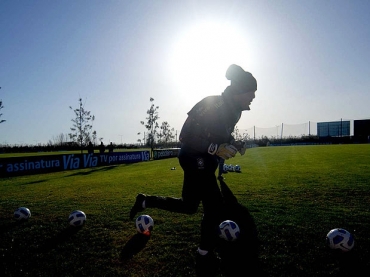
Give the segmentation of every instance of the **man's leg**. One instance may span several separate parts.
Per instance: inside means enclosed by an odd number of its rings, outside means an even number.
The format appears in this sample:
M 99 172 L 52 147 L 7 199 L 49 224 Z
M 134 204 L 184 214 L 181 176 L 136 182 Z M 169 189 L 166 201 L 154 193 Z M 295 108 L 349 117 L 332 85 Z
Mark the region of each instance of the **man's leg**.
M 133 219 L 137 213 L 142 211 L 146 208 L 155 208 L 169 211 L 174 212 L 186 214 L 194 214 L 197 210 L 201 200 L 186 201 L 182 198 L 165 197 L 161 196 L 154 196 L 141 194 L 137 194 L 136 201 L 130 212 L 130 219 Z
M 216 186 L 209 190 L 206 195 L 202 202 L 203 202 L 204 215 L 201 224 L 201 240 L 196 258 L 196 273 L 198 277 L 205 276 L 209 277 L 216 275 L 219 269 L 220 264 L 220 260 L 214 252 L 214 249 L 216 245 L 217 235 L 217 230 L 220 220 L 220 214 L 221 210 L 222 198 L 216 181 Z M 211 179 L 216 180 L 215 175 L 213 175 Z
M 205 167 L 202 174 L 201 191 L 200 190 L 203 206 L 203 212 L 204 212 L 201 224 L 201 239 L 196 260 L 196 272 L 197 276 L 215 276 L 219 267 L 219 259 L 213 251 L 215 247 L 217 238 L 217 228 L 219 224 L 222 202 L 222 195 L 219 189 L 215 173 L 219 164 L 217 160 L 211 157 L 206 157 L 204 163 Z
M 180 198 L 157 196 L 146 195 L 142 194 L 137 194 L 136 201 L 130 212 L 130 219 L 133 219 L 136 214 L 144 210 L 144 208 L 156 208 L 173 212 L 181 213 L 186 214 L 194 214 L 197 210 L 201 201 L 200 189 L 202 185 L 202 175 L 199 175 L 197 157 L 190 157 L 186 155 L 180 155 L 179 160 L 180 164 L 184 171 L 184 176 L 182 192 L 182 197 Z

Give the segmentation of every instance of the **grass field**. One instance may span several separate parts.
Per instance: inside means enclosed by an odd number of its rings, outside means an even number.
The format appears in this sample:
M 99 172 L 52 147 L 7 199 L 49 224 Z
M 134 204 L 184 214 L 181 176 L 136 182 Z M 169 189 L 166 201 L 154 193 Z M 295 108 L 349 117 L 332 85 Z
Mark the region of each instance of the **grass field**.
M 181 193 L 182 171 L 176 158 L 169 159 L 132 164 L 9 178 L 0 178 L 0 276 L 149 276 L 194 276 L 194 259 L 199 240 L 199 229 L 202 212 L 202 205 L 195 215 L 183 215 L 152 209 L 144 210 L 154 219 L 155 225 L 149 241 L 137 240 L 134 220 L 128 220 L 128 214 L 137 193 L 142 192 L 148 194 L 178 197 Z M 370 268 L 370 144 L 358 145 L 340 145 L 269 147 L 249 149 L 245 155 L 231 159 L 226 162 L 240 165 L 243 173 L 229 173 L 225 175 L 227 183 L 240 202 L 248 208 L 257 226 L 259 239 L 261 243 L 259 257 L 262 271 L 269 276 L 367 276 Z M 349 252 L 340 254 L 328 248 L 325 242 L 325 237 L 329 230 L 338 227 L 346 229 L 355 236 L 355 247 Z M 67 221 L 69 213 L 76 209 L 83 210 L 87 216 L 86 224 L 80 229 L 69 227 Z M 20 223 L 13 219 L 13 211 L 20 206 L 28 207 L 33 215 L 28 221 Z M 126 255 L 128 250 L 136 254 L 131 257 Z M 255 276 L 249 272 L 240 276 Z

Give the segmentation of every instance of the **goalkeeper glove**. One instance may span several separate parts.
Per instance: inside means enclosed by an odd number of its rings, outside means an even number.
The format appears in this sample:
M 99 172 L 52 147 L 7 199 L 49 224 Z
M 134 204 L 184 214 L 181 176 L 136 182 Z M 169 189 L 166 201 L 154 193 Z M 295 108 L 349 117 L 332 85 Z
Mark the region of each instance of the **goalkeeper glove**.
M 238 151 L 241 155 L 244 155 L 246 151 L 247 147 L 246 142 L 240 141 L 234 141 L 232 144 Z
M 208 148 L 208 153 L 212 155 L 216 155 L 226 160 L 227 159 L 234 157 L 238 151 L 239 150 L 232 145 L 227 143 L 224 143 L 220 145 L 219 145 L 211 143 L 209 147 Z

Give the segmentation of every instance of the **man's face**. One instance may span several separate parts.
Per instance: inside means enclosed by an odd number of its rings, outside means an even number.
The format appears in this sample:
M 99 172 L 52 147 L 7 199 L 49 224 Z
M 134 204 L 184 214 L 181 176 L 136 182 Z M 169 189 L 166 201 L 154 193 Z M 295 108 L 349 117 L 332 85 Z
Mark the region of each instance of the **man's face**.
M 242 110 L 250 110 L 250 107 L 251 103 L 255 97 L 255 91 L 248 91 L 248 92 L 240 94 L 234 95 L 234 99 L 237 104 L 241 109 Z

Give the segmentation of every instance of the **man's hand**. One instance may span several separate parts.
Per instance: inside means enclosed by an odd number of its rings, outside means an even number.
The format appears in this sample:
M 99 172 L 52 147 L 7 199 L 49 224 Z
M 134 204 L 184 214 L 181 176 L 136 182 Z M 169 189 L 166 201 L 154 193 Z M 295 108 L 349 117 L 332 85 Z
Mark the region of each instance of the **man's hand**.
M 241 155 L 244 155 L 246 151 L 247 147 L 246 142 L 240 141 L 234 141 L 232 144 L 237 150 Z
M 220 157 L 226 160 L 227 159 L 234 157 L 238 151 L 233 145 L 226 143 L 224 143 L 219 146 L 215 154 Z

